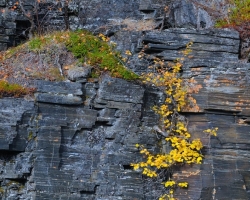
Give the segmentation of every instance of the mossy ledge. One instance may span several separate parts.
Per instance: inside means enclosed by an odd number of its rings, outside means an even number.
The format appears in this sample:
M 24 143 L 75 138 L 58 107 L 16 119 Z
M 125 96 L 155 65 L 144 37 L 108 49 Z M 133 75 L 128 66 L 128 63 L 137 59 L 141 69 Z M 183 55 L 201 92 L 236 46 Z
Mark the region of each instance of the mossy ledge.
M 53 44 L 65 45 L 68 51 L 72 53 L 78 61 L 81 66 L 88 65 L 93 67 L 93 69 L 90 76 L 96 78 L 104 72 L 109 72 L 112 77 L 122 78 L 126 80 L 134 80 L 140 77 L 125 67 L 125 64 L 123 63 L 121 54 L 117 51 L 114 50 L 114 45 L 110 45 L 107 41 L 109 41 L 103 35 L 98 37 L 89 32 L 85 30 L 79 30 L 77 31 L 56 32 L 42 36 L 37 36 L 32 39 L 24 44 L 20 46 L 11 49 L 7 51 L 4 57 L 9 58 L 16 54 L 24 49 L 28 50 L 35 52 L 41 52 L 45 49 L 48 49 L 49 46 Z
M 22 85 L 17 84 L 13 84 L 6 82 L 8 81 L 0 80 L 0 98 L 3 97 L 20 97 L 28 94 L 33 92 L 35 90 L 32 88 L 27 88 L 20 86 Z

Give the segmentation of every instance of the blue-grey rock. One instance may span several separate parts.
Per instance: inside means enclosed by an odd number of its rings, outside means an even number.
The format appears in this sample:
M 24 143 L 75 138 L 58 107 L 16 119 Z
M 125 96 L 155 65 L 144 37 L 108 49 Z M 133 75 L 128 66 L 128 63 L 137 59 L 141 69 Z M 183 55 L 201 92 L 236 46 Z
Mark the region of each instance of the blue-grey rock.
M 75 95 L 82 95 L 82 86 L 80 83 L 68 82 L 54 82 L 41 80 L 37 80 L 33 83 L 36 90 L 36 92 L 43 93 L 61 94 L 65 94 L 66 95 L 70 94 Z
M 100 104 L 107 104 L 108 102 L 112 102 L 115 104 L 119 102 L 130 103 L 139 104 L 137 103 L 142 103 L 142 99 L 144 94 L 144 89 L 140 86 L 127 81 L 122 79 L 112 78 L 110 76 L 104 75 L 102 78 L 99 89 L 98 89 L 96 102 Z
M 207 12 L 206 10 L 202 9 L 198 2 L 196 5 L 194 2 L 186 0 L 176 0 L 178 1 L 174 1 L 171 5 L 168 22 L 173 26 L 171 27 L 192 28 L 196 28 L 201 29 L 206 28 L 210 28 L 214 26 L 214 22 L 212 18 Z
M 36 101 L 41 102 L 51 103 L 58 104 L 78 105 L 83 103 L 83 102 L 82 98 L 77 96 L 73 96 L 72 94 L 65 95 L 61 94 L 57 94 L 41 93 L 37 93 L 36 95 L 35 93 L 36 99 Z
M 0 199 L 23 199 L 102 200 L 106 199 L 113 200 L 153 200 L 166 191 L 163 185 L 147 180 L 140 172 L 132 170 L 131 163 L 144 160 L 134 144 L 142 144 L 152 152 L 169 151 L 169 145 L 160 146 L 159 136 L 152 128 L 159 123 L 159 118 L 151 108 L 164 102 L 163 91 L 152 86 L 145 87 L 137 83 L 103 75 L 100 79 L 88 80 L 84 78 L 73 78 L 80 83 L 36 81 L 37 91 L 37 101 L 27 101 L 23 99 L 0 98 Z M 189 189 L 176 189 L 175 197 L 179 199 L 201 199 L 205 200 L 231 198 L 249 200 L 250 176 L 249 152 L 250 148 L 249 135 L 250 113 L 249 106 L 249 64 L 238 60 L 239 52 L 239 34 L 231 30 L 208 29 L 214 22 L 210 13 L 203 5 L 219 7 L 218 1 L 195 0 L 163 1 L 164 5 L 159 1 L 121 1 L 106 0 L 102 1 L 70 1 L 69 10 L 71 27 L 88 28 L 96 33 L 102 32 L 110 36 L 111 41 L 117 42 L 117 49 L 123 52 L 130 50 L 133 54 L 128 61 L 129 68 L 139 73 L 150 71 L 147 67 L 154 57 L 162 58 L 166 64 L 182 56 L 188 42 L 194 42 L 190 47 L 191 53 L 184 59 L 182 77 L 191 81 L 191 95 L 195 100 L 192 105 L 181 113 L 187 117 L 189 129 L 193 138 L 201 138 L 204 145 L 202 152 L 204 156 L 202 164 L 178 168 L 173 175 L 177 180 L 189 182 Z M 3 41 L 0 45 L 1 50 L 21 40 L 11 34 L 22 35 L 27 21 L 17 10 L 1 13 L 0 25 L 7 23 L 8 27 L 0 27 Z M 144 19 L 162 20 L 163 8 L 170 5 L 170 14 L 166 13 L 166 21 L 174 26 L 195 27 L 196 29 L 181 28 L 164 30 L 169 24 L 165 26 L 162 31 L 154 30 L 140 32 L 139 30 L 123 30 L 129 27 L 122 25 L 112 26 L 112 22 L 130 17 L 139 22 Z M 52 11 L 48 15 L 52 20 L 45 26 L 60 29 L 64 27 L 62 13 Z M 202 130 L 216 127 L 220 128 L 217 137 L 207 135 Z M 150 59 L 140 60 L 137 55 L 143 48 Z M 0 6 L 13 6 L 13 1 L 0 1 Z M 31 9 L 34 1 L 30 0 L 25 3 L 26 9 Z
M 15 140 L 15 139 L 19 138 L 18 141 L 24 140 L 25 141 L 26 133 L 19 132 L 17 131 L 17 127 L 18 123 L 21 123 L 23 118 L 25 118 L 26 113 L 31 113 L 32 117 L 36 110 L 35 109 L 34 102 L 29 102 L 22 99 L 19 99 L 7 98 L 5 99 L 0 99 L 0 109 L 1 107 L 0 114 L 0 149 L 3 150 L 9 150 L 24 151 L 25 147 L 25 143 L 21 145 L 15 144 L 14 146 Z M 21 124 L 20 126 L 20 131 L 21 129 Z M 32 111 L 33 109 L 33 113 L 32 115 Z
M 78 66 L 76 67 L 70 68 L 67 73 L 68 79 L 73 81 L 77 81 L 88 78 L 90 73 L 91 73 L 91 71 L 92 67 L 88 66 L 78 67 Z

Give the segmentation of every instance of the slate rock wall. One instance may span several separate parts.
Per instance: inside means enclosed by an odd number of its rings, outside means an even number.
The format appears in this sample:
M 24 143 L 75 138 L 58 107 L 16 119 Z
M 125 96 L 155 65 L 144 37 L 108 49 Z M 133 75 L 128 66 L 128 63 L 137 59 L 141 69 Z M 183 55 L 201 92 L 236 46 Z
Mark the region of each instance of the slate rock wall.
M 143 179 L 140 173 L 131 170 L 130 163 L 142 158 L 135 147 L 136 143 L 146 144 L 151 148 L 156 149 L 157 137 L 153 134 L 149 134 L 142 127 L 147 125 L 147 121 L 157 121 L 157 116 L 153 114 L 144 116 L 144 112 L 152 112 L 144 108 L 150 108 L 151 100 L 157 99 L 161 94 L 149 92 L 145 93 L 145 89 L 139 85 L 119 79 L 111 78 L 105 74 L 98 83 L 98 81 L 82 83 L 56 83 L 41 81 L 35 83 L 38 89 L 36 102 L 19 99 L 5 98 L 0 100 L 1 104 L 1 146 L 1 160 L 2 164 L 1 175 L 1 199 L 102 199 L 144 199 L 146 195 L 143 189 Z M 150 99 L 145 105 L 144 98 Z M 38 98 L 45 95 L 49 98 Z M 71 101 L 77 97 L 76 103 Z M 78 98 L 82 99 L 79 106 Z M 65 101 L 60 101 L 63 95 Z
M 145 28 L 145 23 L 151 20 L 153 21 L 151 29 L 158 28 L 161 26 L 165 29 L 171 27 L 181 27 L 202 29 L 207 28 L 212 28 L 218 16 L 224 15 L 228 8 L 226 0 L 218 0 L 212 1 L 202 0 L 180 0 L 176 1 L 168 0 L 134 0 L 130 1 L 116 0 L 99 0 L 95 1 L 83 0 L 72 0 L 69 4 L 67 11 L 70 29 L 74 30 L 84 28 L 92 31 L 96 33 L 101 32 L 108 34 L 114 34 L 113 30 L 126 28 L 129 24 L 123 23 L 126 20 L 136 23 L 134 27 L 139 29 L 140 25 Z M 28 39 L 28 33 L 31 24 L 22 12 L 20 8 L 16 3 L 16 0 L 0 0 L 0 50 L 5 50 L 9 47 L 14 46 Z M 64 4 L 64 0 L 59 1 L 53 0 L 46 0 L 45 3 L 40 3 L 38 11 L 34 13 L 35 0 L 22 0 L 24 9 L 29 12 L 34 14 L 34 20 L 40 32 L 42 30 L 49 32 L 53 30 L 65 30 L 65 13 L 62 8 Z M 164 8 L 168 7 L 165 13 Z
M 150 151 L 160 152 L 159 140 L 151 128 L 158 123 L 158 118 L 151 109 L 153 105 L 161 103 L 164 98 L 163 94 L 154 88 L 146 88 L 139 84 L 103 75 L 100 79 L 92 79 L 88 82 L 63 82 L 33 81 L 37 88 L 36 101 L 29 101 L 22 99 L 4 98 L 0 100 L 1 106 L 1 130 L 0 134 L 1 162 L 1 190 L 2 199 L 130 199 L 150 200 L 156 198 L 164 191 L 164 187 L 147 181 L 140 173 L 131 169 L 130 163 L 143 159 L 134 145 L 138 143 L 145 145 Z M 249 68 L 249 64 L 240 62 L 238 58 L 239 37 L 237 32 L 233 32 L 229 30 L 207 30 L 199 31 L 191 29 L 170 29 L 162 32 L 156 31 L 149 31 L 140 36 L 136 52 L 145 44 L 148 48 L 145 52 L 152 56 L 160 57 L 168 61 L 176 59 L 189 40 L 193 41 L 191 56 L 185 58 L 184 63 L 183 77 L 192 81 L 190 92 L 192 103 L 183 113 L 188 119 L 188 127 L 194 138 L 200 138 L 205 146 L 203 150 L 204 160 L 202 165 L 186 166 L 178 170 L 173 176 L 178 180 L 189 181 L 189 190 L 180 189 L 176 191 L 176 197 L 180 199 L 249 199 L 249 129 Z M 218 137 L 209 136 L 202 132 L 205 128 L 219 127 Z M 137 66 L 142 62 L 138 60 Z
M 147 87 L 135 82 L 129 82 L 104 75 L 100 79 L 82 80 L 78 82 L 52 82 L 37 80 L 32 83 L 37 89 L 35 100 L 6 98 L 0 99 L 0 194 L 2 200 L 23 199 L 28 200 L 61 199 L 112 200 L 123 199 L 154 200 L 164 191 L 164 187 L 148 181 L 140 173 L 131 169 L 130 163 L 142 160 L 141 156 L 134 145 L 139 142 L 152 151 L 160 152 L 159 140 L 152 127 L 158 123 L 159 118 L 151 109 L 153 105 L 162 103 L 164 99 L 162 92 L 153 87 Z M 230 199 L 245 200 L 250 199 L 249 192 L 250 185 L 249 140 L 250 121 L 249 110 L 249 64 L 238 59 L 240 42 L 238 33 L 230 30 L 206 29 L 213 19 L 212 15 L 204 14 L 202 19 L 207 23 L 204 28 L 200 22 L 196 11 L 210 13 L 204 5 L 211 5 L 210 1 L 188 1 L 167 2 L 169 6 L 179 5 L 166 16 L 167 22 L 186 28 L 175 28 L 163 30 L 130 30 L 126 24 L 114 25 L 108 23 L 132 16 L 139 23 L 143 19 L 154 19 L 160 23 L 163 19 L 161 6 L 166 2 L 152 1 L 138 1 L 120 2 L 116 4 L 112 1 L 93 1 L 88 5 L 93 11 L 87 19 L 78 14 L 79 2 L 73 3 L 70 7 L 72 15 L 70 16 L 72 28 L 84 27 L 94 31 L 109 34 L 110 40 L 117 43 L 117 48 L 123 52 L 130 50 L 133 54 L 129 59 L 128 67 L 139 74 L 149 71 L 147 61 L 138 59 L 138 54 L 143 48 L 149 56 L 162 58 L 166 63 L 182 56 L 187 43 L 192 42 L 190 53 L 183 62 L 183 78 L 190 80 L 190 106 L 182 113 L 188 118 L 188 127 L 194 138 L 200 138 L 205 146 L 203 150 L 204 160 L 202 165 L 186 166 L 178 170 L 174 175 L 177 180 L 189 181 L 189 188 L 176 190 L 176 197 L 180 199 L 208 200 L 215 199 Z M 13 26 L 10 30 L 14 31 L 18 21 L 13 17 L 15 12 L 10 11 L 2 15 L 4 23 L 10 22 Z M 7 35 L 8 26 L 4 25 L 4 31 L 1 37 L 6 38 L 1 44 L 6 48 L 16 36 L 15 33 Z M 219 127 L 218 137 L 209 136 L 202 132 L 205 128 Z M 183 19 L 185 4 L 191 4 L 192 17 Z M 11 1 L 0 1 L 4 10 L 10 5 Z M 127 6 L 128 12 L 123 13 L 119 5 Z M 118 8 L 109 13 L 112 4 Z M 178 13 L 179 18 L 170 18 Z

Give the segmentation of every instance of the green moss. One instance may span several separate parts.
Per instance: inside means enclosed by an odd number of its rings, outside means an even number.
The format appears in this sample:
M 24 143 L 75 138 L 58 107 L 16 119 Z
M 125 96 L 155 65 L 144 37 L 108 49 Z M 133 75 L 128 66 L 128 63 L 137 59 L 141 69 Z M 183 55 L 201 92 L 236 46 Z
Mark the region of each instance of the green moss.
M 33 136 L 33 132 L 31 130 L 28 135 L 28 141 L 32 140 Z
M 216 21 L 215 26 L 216 28 L 220 28 L 225 27 L 229 24 L 228 23 L 225 19 L 220 19 Z
M 51 77 L 52 77 L 57 81 L 64 81 L 65 79 L 61 74 L 58 68 L 50 68 L 48 71 Z
M 36 38 L 32 39 L 29 43 L 29 47 L 31 50 L 40 49 L 42 45 L 42 41 L 41 38 Z
M 4 194 L 5 191 L 3 187 L 0 187 L 0 194 Z
M 51 35 L 46 35 L 48 36 L 37 36 L 32 39 L 28 42 L 28 46 L 30 50 L 39 50 L 43 48 L 44 46 L 50 42 L 51 42 Z
M 230 19 L 231 23 L 239 24 L 240 23 L 244 21 L 249 21 L 250 19 L 250 0 L 233 0 L 234 7 L 231 9 L 230 14 Z
M 8 58 L 12 57 L 13 55 L 17 53 L 20 49 L 21 45 L 17 47 L 15 47 L 9 48 L 6 52 L 5 57 Z
M 19 97 L 30 93 L 32 91 L 29 89 L 25 88 L 20 85 L 16 84 L 11 84 L 3 80 L 0 80 L 0 98 L 5 96 L 6 97 Z
M 80 30 L 73 32 L 72 31 L 56 32 L 46 35 L 34 38 L 28 42 L 24 44 L 19 47 L 11 49 L 5 54 L 5 58 L 8 58 L 12 56 L 26 50 L 35 52 L 40 51 L 44 51 L 45 55 L 53 46 L 57 46 L 63 45 L 76 57 L 81 65 L 91 65 L 94 69 L 91 74 L 91 77 L 94 78 L 98 77 L 104 72 L 109 72 L 111 76 L 121 78 L 128 80 L 134 80 L 140 77 L 124 66 L 123 59 L 120 53 L 114 50 L 114 45 L 109 45 L 105 36 L 98 37 L 85 30 Z M 64 77 L 62 77 L 58 67 L 53 70 L 51 65 L 47 70 L 42 72 L 38 71 L 30 75 L 35 78 L 42 78 L 47 77 L 46 74 L 50 77 L 53 76 L 57 81 L 64 80 Z M 59 47 L 58 51 L 61 49 Z

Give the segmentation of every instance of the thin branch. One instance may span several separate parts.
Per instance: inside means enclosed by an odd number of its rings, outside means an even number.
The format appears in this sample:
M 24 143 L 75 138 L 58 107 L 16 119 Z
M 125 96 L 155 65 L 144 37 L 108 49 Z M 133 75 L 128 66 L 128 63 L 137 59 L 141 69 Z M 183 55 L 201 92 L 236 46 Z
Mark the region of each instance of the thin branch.
M 29 32 L 29 38 L 32 38 L 33 36 L 33 32 L 36 26 L 35 27 L 34 19 L 32 14 L 27 12 L 24 8 L 23 5 L 23 1 L 21 0 L 19 0 L 19 4 L 20 8 L 24 15 L 29 21 L 31 24 L 31 26 Z

